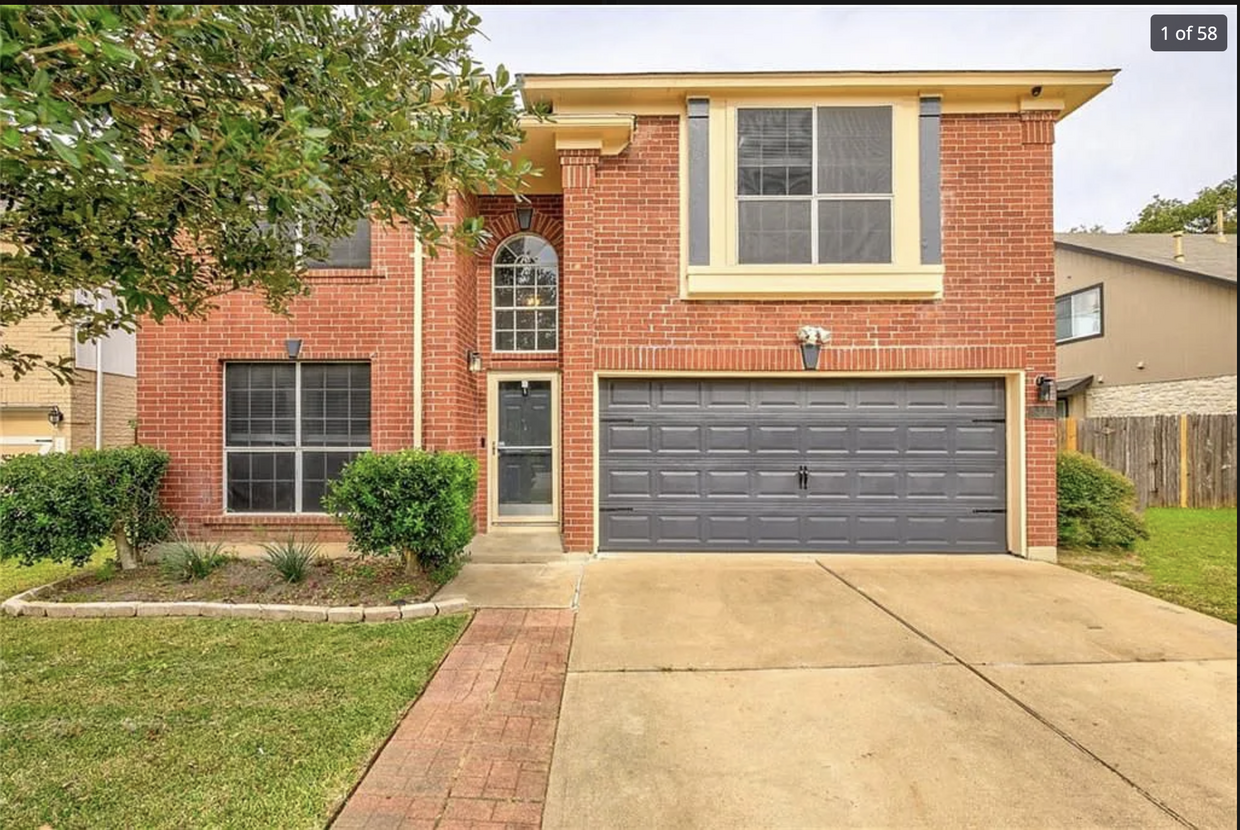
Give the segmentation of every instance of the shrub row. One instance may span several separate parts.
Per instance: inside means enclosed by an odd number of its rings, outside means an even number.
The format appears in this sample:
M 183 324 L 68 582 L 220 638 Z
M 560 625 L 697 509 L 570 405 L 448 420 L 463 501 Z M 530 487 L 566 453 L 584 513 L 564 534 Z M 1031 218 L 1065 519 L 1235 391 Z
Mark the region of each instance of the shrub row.
M 1112 548 L 1131 549 L 1139 539 L 1148 538 L 1144 520 L 1135 510 L 1135 487 L 1129 479 L 1090 456 L 1075 452 L 1061 452 L 1057 460 L 1058 530 L 1059 545 L 1064 547 L 1102 549 Z

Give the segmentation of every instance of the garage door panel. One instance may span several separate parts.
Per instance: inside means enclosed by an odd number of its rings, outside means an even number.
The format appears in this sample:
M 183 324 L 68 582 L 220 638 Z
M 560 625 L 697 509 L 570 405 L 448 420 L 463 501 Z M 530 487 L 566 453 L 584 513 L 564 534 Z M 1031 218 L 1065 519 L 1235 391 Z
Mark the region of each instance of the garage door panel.
M 702 453 L 702 428 L 698 425 L 657 425 L 654 432 L 656 452 L 665 453 Z
M 601 394 L 600 489 L 601 547 L 605 550 L 755 550 L 992 552 L 1006 550 L 1006 430 L 1002 381 L 942 378 L 897 380 L 700 380 L 604 382 Z

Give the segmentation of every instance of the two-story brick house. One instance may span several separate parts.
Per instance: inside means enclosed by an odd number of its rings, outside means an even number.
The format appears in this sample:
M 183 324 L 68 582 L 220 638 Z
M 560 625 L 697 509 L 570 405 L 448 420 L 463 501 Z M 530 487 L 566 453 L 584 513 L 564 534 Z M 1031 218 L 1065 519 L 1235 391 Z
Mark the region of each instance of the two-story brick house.
M 365 225 L 310 277 L 313 293 L 280 318 L 246 294 L 229 295 L 209 321 L 143 327 L 139 336 L 140 438 L 174 454 L 166 497 L 193 533 L 221 537 L 314 530 L 323 539 L 339 531 L 318 505 L 324 482 L 357 452 L 414 446 L 477 453 L 482 471 L 477 506 L 479 531 L 528 524 L 559 526 L 569 551 L 739 551 L 1006 552 L 1047 559 L 1055 553 L 1054 390 L 1035 381 L 1055 373 L 1052 151 L 1055 123 L 1110 85 L 1114 71 L 530 75 L 523 78 L 525 100 L 549 104 L 553 117 L 530 123 L 521 153 L 544 169 L 522 204 L 510 196 L 462 194 L 448 206 L 446 221 L 482 214 L 491 232 L 489 245 L 471 253 L 444 248 L 430 259 L 405 229 Z M 832 334 L 812 371 L 806 371 L 796 335 L 807 324 Z

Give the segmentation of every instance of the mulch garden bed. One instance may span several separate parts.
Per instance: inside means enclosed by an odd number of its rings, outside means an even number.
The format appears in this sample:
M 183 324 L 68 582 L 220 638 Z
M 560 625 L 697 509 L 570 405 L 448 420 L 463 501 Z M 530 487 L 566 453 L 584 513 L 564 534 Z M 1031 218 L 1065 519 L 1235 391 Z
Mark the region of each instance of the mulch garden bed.
M 439 587 L 424 575 L 409 576 L 398 559 L 350 559 L 319 560 L 311 566 L 303 581 L 289 584 L 264 560 L 232 559 L 202 579 L 184 582 L 170 578 L 156 564 L 131 571 L 116 570 L 106 567 L 70 578 L 39 599 L 56 602 L 189 601 L 341 606 L 363 605 L 372 606 L 420 602 L 430 597 Z

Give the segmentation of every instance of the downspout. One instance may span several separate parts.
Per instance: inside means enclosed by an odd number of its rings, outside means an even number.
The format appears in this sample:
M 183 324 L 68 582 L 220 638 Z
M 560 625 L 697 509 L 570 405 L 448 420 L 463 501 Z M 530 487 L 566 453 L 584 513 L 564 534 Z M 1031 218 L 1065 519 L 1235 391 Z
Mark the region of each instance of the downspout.
M 95 392 L 95 449 L 100 451 L 103 447 L 103 384 L 104 380 L 103 361 L 103 350 L 104 336 L 100 335 L 95 341 L 95 361 L 96 365 Z M 102 314 L 104 307 L 104 300 L 100 296 L 96 302 L 96 312 Z
M 413 257 L 414 263 L 414 303 L 413 314 L 414 318 L 413 365 L 413 448 L 421 448 L 423 444 L 423 322 L 423 268 L 424 258 L 421 240 L 415 236 Z

